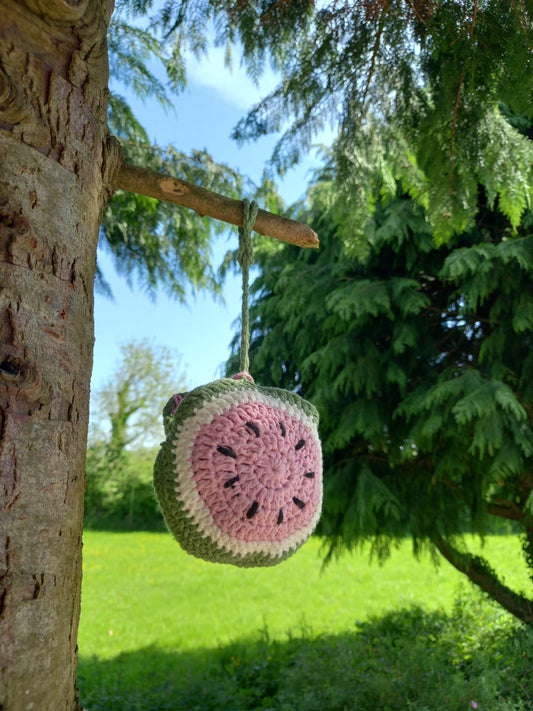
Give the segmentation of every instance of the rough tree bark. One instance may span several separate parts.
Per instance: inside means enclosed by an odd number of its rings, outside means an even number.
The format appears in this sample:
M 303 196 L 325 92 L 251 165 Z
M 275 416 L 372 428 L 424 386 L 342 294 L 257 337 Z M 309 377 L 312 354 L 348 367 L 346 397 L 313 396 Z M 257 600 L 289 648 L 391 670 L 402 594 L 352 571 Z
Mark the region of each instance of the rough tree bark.
M 93 283 L 100 218 L 112 181 L 113 151 L 106 149 L 107 67 L 106 31 L 114 0 L 0 0 L 0 587 L 0 710 L 70 711 L 78 707 L 75 681 L 77 628 L 80 608 L 81 556 L 86 439 L 93 340 Z

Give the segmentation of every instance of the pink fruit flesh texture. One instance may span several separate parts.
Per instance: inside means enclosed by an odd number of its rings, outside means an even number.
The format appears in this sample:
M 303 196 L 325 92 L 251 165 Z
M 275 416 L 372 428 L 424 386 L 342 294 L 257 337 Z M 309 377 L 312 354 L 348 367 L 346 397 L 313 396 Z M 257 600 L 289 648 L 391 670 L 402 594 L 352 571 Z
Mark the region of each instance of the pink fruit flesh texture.
M 200 497 L 208 509 L 215 525 L 223 532 L 238 540 L 249 541 L 282 541 L 308 525 L 315 515 L 320 504 L 321 451 L 316 438 L 302 422 L 287 412 L 266 404 L 254 402 L 235 406 L 201 426 L 194 442 L 191 457 L 191 470 Z

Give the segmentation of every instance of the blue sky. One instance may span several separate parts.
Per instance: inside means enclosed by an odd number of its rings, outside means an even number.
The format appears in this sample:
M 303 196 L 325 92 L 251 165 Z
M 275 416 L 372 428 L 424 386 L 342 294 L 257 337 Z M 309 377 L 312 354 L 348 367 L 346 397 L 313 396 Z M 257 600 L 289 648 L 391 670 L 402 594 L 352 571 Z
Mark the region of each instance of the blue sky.
M 118 362 L 120 345 L 134 339 L 147 339 L 155 345 L 164 345 L 181 358 L 188 384 L 192 388 L 220 376 L 222 367 L 229 354 L 229 346 L 235 331 L 234 324 L 240 313 L 240 278 L 229 276 L 224 288 L 224 304 L 204 292 L 188 298 L 185 306 L 160 294 L 154 303 L 142 290 L 129 288 L 124 279 L 115 273 L 109 255 L 99 252 L 99 264 L 114 293 L 114 300 L 95 294 L 95 341 L 92 389 L 97 389 L 112 373 Z M 232 72 L 225 68 L 222 49 L 214 48 L 202 62 L 191 57 L 188 67 L 188 89 L 174 99 L 174 112 L 166 112 L 155 102 L 142 103 L 133 96 L 128 96 L 132 107 L 154 141 L 161 145 L 172 143 L 177 149 L 187 153 L 194 149 L 207 149 L 216 161 L 223 162 L 239 170 L 258 182 L 275 143 L 275 137 L 266 137 L 257 142 L 239 147 L 230 137 L 232 128 L 250 107 L 276 84 L 274 75 L 267 71 L 259 87 L 254 86 L 236 60 Z M 280 193 L 287 204 L 293 203 L 305 193 L 311 170 L 319 164 L 314 155 L 310 155 L 302 164 L 289 172 L 279 184 Z M 221 237 L 214 246 L 214 261 L 217 266 L 226 250 L 236 247 L 237 233 L 233 230 L 230 235 Z

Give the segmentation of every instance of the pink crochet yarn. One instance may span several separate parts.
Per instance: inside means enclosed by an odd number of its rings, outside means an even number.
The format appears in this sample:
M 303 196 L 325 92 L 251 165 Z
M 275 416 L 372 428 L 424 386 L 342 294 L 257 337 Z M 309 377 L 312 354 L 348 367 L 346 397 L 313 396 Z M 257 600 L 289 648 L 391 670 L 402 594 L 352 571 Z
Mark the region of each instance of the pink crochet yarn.
M 249 382 L 253 384 L 254 380 L 252 376 L 246 371 L 241 371 L 230 378 L 234 380 L 246 379 Z
M 204 501 L 215 525 L 221 532 L 241 541 L 283 541 L 315 522 L 321 502 L 321 455 L 319 443 L 299 418 L 263 402 L 250 402 L 232 407 L 200 427 L 191 451 L 190 470 L 200 498 Z

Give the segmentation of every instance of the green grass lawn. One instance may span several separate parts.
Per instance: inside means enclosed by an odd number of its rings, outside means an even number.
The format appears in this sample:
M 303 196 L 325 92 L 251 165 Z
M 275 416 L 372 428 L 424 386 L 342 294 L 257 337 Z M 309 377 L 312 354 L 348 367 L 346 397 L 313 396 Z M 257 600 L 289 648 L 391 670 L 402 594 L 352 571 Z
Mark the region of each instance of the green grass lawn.
M 403 543 L 382 566 L 369 562 L 368 553 L 346 554 L 323 569 L 320 542 L 314 538 L 291 558 L 272 568 L 243 569 L 201 561 L 184 553 L 167 533 L 111 533 L 87 531 L 84 537 L 84 578 L 79 646 L 82 654 L 105 658 L 152 644 L 187 650 L 213 647 L 243 637 L 253 636 L 266 626 L 272 638 L 284 636 L 290 630 L 296 634 L 303 627 L 309 627 L 316 633 L 329 633 L 354 629 L 358 621 L 414 602 L 430 609 L 450 609 L 465 578 L 444 561 L 436 567 L 428 555 L 419 561 L 413 558 L 409 542 Z M 514 537 L 501 536 L 488 539 L 485 552 L 498 570 L 505 569 L 509 580 L 533 594 L 520 554 L 519 541 Z
M 233 678 L 232 690 L 246 688 L 235 676 L 243 659 L 242 668 L 261 655 L 280 660 L 291 640 L 314 640 L 305 649 L 315 649 L 317 640 L 334 639 L 336 644 L 354 645 L 353 636 L 386 614 L 420 605 L 435 625 L 452 614 L 459 590 L 468 587 L 465 578 L 443 561 L 437 568 L 428 556 L 419 561 L 413 559 L 409 542 L 405 541 L 383 566 L 369 562 L 367 552 L 347 554 L 322 569 L 322 552 L 318 540 L 311 540 L 289 560 L 274 568 L 244 569 L 203 562 L 185 554 L 167 533 L 112 533 L 87 531 L 84 536 L 84 577 L 79 641 L 81 690 L 89 709 L 178 709 L 176 698 L 189 698 L 184 688 L 178 693 L 176 689 L 201 675 L 210 673 L 212 678 L 221 678 Z M 496 569 L 504 572 L 509 583 L 533 596 L 533 588 L 521 559 L 518 539 L 511 536 L 489 537 L 483 552 Z M 208 709 L 224 708 L 219 697 L 197 707 Z M 233 700 L 234 709 L 269 707 L 260 705 Z M 272 709 L 299 709 L 294 699 L 285 708 L 278 699 Z M 251 665 L 250 679 L 257 673 L 256 664 Z

